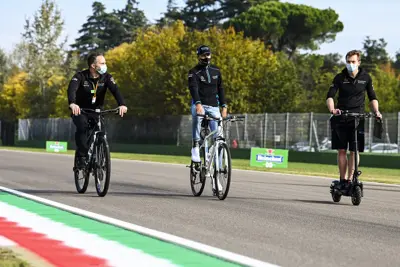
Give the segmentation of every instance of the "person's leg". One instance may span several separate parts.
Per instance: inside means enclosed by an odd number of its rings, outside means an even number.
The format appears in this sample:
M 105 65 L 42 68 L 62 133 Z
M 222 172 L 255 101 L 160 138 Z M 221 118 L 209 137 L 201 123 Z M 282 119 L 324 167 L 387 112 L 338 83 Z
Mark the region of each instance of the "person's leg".
M 192 142 L 191 157 L 193 162 L 201 162 L 199 149 L 200 133 L 201 127 L 202 117 L 198 117 L 196 111 L 196 106 L 192 104 L 191 108 L 192 118 Z
M 350 155 L 350 159 L 348 165 L 348 180 L 350 180 L 351 182 L 354 173 L 355 167 L 355 153 L 356 149 L 355 142 L 355 136 L 354 127 L 349 127 L 348 134 L 349 132 L 349 138 L 348 138 L 350 143 L 349 145 Z M 361 120 L 358 126 L 357 130 L 358 130 L 357 139 L 358 151 L 360 152 L 364 152 L 365 142 L 364 125 L 365 121 Z M 360 162 L 360 155 L 358 152 L 357 163 L 357 167 L 359 166 Z M 354 124 L 354 121 L 350 122 Z
M 339 171 L 340 179 L 340 185 L 344 184 L 346 177 L 346 172 L 348 163 L 347 158 L 347 134 L 342 121 L 337 117 L 332 117 L 331 120 L 331 125 L 332 145 L 332 149 L 334 149 L 338 151 L 337 159 Z
M 211 116 L 215 118 L 221 118 L 221 115 L 219 107 L 206 106 L 205 110 Z M 210 130 L 212 131 L 217 130 L 218 126 L 218 122 L 216 121 L 210 121 Z M 222 136 L 222 135 L 223 134 L 218 132 L 213 135 L 214 139 L 217 137 Z
M 72 119 L 76 127 L 75 138 L 76 148 L 77 146 L 76 152 L 78 160 L 78 167 L 83 167 L 84 162 L 88 151 L 87 140 L 87 128 L 88 118 L 86 114 L 81 114 L 77 116 L 72 115 Z

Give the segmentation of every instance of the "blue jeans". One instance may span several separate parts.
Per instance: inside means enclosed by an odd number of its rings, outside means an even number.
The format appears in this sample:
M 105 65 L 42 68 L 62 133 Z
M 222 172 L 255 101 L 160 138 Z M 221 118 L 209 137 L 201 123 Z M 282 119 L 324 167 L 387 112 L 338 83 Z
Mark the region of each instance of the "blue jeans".
M 202 117 L 198 117 L 196 111 L 196 105 L 193 104 L 191 107 L 192 119 L 192 135 L 193 143 L 198 142 L 201 140 L 200 136 L 201 124 L 203 119 Z M 216 118 L 220 118 L 221 117 L 221 113 L 220 112 L 219 107 L 215 107 L 206 105 L 202 105 L 205 112 L 211 116 Z M 218 122 L 216 121 L 209 121 L 210 130 L 212 131 L 216 130 L 218 126 Z M 218 133 L 214 133 L 214 138 L 218 137 Z

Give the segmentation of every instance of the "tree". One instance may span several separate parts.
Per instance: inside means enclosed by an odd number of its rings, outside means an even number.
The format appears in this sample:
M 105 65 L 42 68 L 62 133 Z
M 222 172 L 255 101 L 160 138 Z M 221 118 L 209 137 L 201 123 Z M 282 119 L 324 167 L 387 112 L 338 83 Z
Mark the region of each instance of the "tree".
M 66 40 L 60 41 L 63 29 L 64 21 L 62 20 L 60 11 L 54 1 L 44 0 L 39 9 L 35 14 L 33 20 L 26 19 L 25 30 L 23 34 L 23 48 L 26 49 L 26 56 L 25 60 L 26 64 L 22 69 L 28 73 L 30 92 L 30 116 L 45 117 L 52 113 L 54 106 L 54 101 L 57 91 L 57 85 L 55 81 L 60 80 L 58 77 L 62 76 L 64 72 L 66 54 L 64 47 Z
M 8 60 L 6 55 L 2 49 L 0 49 L 0 91 L 2 90 L 2 86 L 4 83 L 6 78 L 9 71 L 9 69 Z
M 186 0 L 186 6 L 178 13 L 176 8 L 172 6 L 172 1 L 169 2 L 168 8 L 172 8 L 172 10 L 167 10 L 166 18 L 171 19 L 175 21 L 180 20 L 184 21 L 186 26 L 190 28 L 200 30 L 204 30 L 213 26 L 217 25 L 219 20 L 219 13 L 216 8 L 217 0 Z
M 179 21 L 169 26 L 141 31 L 134 43 L 120 45 L 106 53 L 109 69 L 121 89 L 132 114 L 136 116 L 148 116 L 189 114 L 191 97 L 188 89 L 187 78 L 188 71 L 197 64 L 196 49 L 200 44 L 206 44 L 210 46 L 213 52 L 212 57 L 212 63 L 218 66 L 221 70 L 230 112 L 237 113 L 256 112 L 294 111 L 298 109 L 302 93 L 301 84 L 297 76 L 295 64 L 284 57 L 277 58 L 271 51 L 267 50 L 262 42 L 244 38 L 243 34 L 237 33 L 232 28 L 224 30 L 214 27 L 205 32 L 191 30 Z
M 390 61 L 389 56 L 386 50 L 387 43 L 382 37 L 378 40 L 371 39 L 368 35 L 363 43 L 363 45 L 364 55 L 362 59 L 363 66 L 364 66 L 368 69 L 374 69 L 375 65 L 380 65 L 388 63 Z
M 265 44 L 270 46 L 275 51 L 286 51 L 291 58 L 298 48 L 317 50 L 319 44 L 335 40 L 336 34 L 344 29 L 342 22 L 338 21 L 338 15 L 333 9 L 317 9 L 310 6 L 276 2 L 265 3 L 251 7 L 249 10 L 230 20 L 223 25 L 226 27 L 233 26 L 236 31 L 243 31 L 246 36 L 255 39 L 261 39 Z
M 374 89 L 376 93 L 378 99 L 381 112 L 398 112 L 400 109 L 400 82 L 396 75 L 395 71 L 388 63 L 380 66 L 375 66 L 371 74 L 373 81 Z
M 158 21 L 158 25 L 163 26 L 170 24 L 172 21 L 181 20 L 185 22 L 185 25 L 192 29 L 204 30 L 214 26 L 220 26 L 221 21 L 234 17 L 248 10 L 252 6 L 258 5 L 258 4 L 270 1 L 279 1 L 277 0 L 249 0 L 245 1 L 241 0 L 190 0 L 186 1 L 186 5 L 183 9 L 178 8 L 174 0 L 168 0 L 166 15 Z
M 116 38 L 113 41 L 112 47 L 115 47 L 124 42 L 131 43 L 134 39 L 134 37 L 139 29 L 147 25 L 148 21 L 143 11 L 137 8 L 138 2 L 135 0 L 127 0 L 127 3 L 124 9 L 115 11 L 114 12 L 119 19 L 120 22 L 123 26 L 124 31 Z
M 81 59 L 86 59 L 86 57 L 90 52 L 95 50 L 101 52 L 105 52 L 112 48 L 116 47 L 124 42 L 132 42 L 134 39 L 136 31 L 148 23 L 143 11 L 137 8 L 138 4 L 136 0 L 127 0 L 127 3 L 124 9 L 120 10 L 115 10 L 110 13 L 106 12 L 104 4 L 96 1 L 92 4 L 93 13 L 83 25 L 81 30 L 79 30 L 80 36 L 71 47 L 80 52 Z
M 106 40 L 103 40 L 101 37 L 105 35 L 104 32 L 106 28 L 107 14 L 105 11 L 105 6 L 100 2 L 95 1 L 92 5 L 93 14 L 88 18 L 87 22 L 83 24 L 81 29 L 79 31 L 80 37 L 76 39 L 74 44 L 70 46 L 80 52 L 80 57 L 86 57 L 89 52 L 95 50 L 101 52 L 107 51 L 105 48 L 106 44 Z

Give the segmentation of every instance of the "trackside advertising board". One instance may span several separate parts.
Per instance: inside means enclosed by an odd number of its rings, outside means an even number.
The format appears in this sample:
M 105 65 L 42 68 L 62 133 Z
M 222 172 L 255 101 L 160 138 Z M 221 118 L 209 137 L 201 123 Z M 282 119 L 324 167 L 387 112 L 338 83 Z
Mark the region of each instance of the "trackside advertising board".
M 51 141 L 46 141 L 46 151 L 49 152 L 67 152 L 67 142 Z
M 254 167 L 275 168 L 287 168 L 288 166 L 288 150 L 276 149 L 260 148 L 252 147 L 251 149 L 250 166 Z

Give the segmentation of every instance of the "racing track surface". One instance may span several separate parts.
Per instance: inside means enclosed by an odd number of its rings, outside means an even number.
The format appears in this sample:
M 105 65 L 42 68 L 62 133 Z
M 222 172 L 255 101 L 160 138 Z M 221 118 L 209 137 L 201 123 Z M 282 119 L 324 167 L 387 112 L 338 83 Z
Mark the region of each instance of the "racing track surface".
M 189 183 L 188 168 L 182 165 L 173 165 L 116 160 L 112 160 L 112 176 L 111 185 L 108 195 L 104 198 L 97 197 L 94 187 L 94 181 L 90 180 L 88 192 L 82 195 L 76 193 L 73 178 L 72 168 L 73 158 L 69 156 L 6 151 L 0 150 L 0 185 L 90 211 L 193 240 L 282 266 L 400 266 L 400 187 L 371 184 L 365 184 L 364 198 L 358 207 L 352 205 L 350 198 L 344 196 L 339 204 L 334 204 L 329 193 L 330 180 L 326 179 L 233 170 L 233 179 L 229 195 L 225 201 L 220 201 L 211 195 L 211 185 L 207 183 L 203 196 L 198 198 L 192 196 Z

